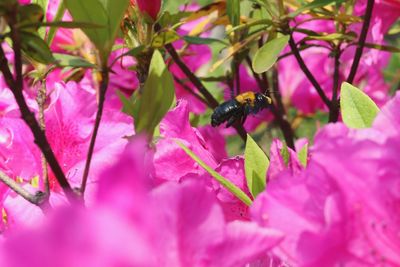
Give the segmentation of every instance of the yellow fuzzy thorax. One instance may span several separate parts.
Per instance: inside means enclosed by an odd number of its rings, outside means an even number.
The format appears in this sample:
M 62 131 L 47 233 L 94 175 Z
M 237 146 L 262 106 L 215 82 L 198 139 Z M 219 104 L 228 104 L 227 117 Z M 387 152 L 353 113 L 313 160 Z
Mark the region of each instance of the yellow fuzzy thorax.
M 251 91 L 250 91 L 243 93 L 235 97 L 235 100 L 242 104 L 248 103 L 249 104 L 252 106 L 254 106 L 255 98 L 255 93 Z

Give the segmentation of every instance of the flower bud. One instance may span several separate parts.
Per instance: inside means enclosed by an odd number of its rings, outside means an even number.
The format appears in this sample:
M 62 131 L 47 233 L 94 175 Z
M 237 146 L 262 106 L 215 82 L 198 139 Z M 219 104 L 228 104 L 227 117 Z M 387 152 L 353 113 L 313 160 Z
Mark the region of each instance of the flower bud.
M 161 7 L 161 0 L 136 0 L 139 9 L 142 13 L 146 13 L 154 20 L 156 20 Z

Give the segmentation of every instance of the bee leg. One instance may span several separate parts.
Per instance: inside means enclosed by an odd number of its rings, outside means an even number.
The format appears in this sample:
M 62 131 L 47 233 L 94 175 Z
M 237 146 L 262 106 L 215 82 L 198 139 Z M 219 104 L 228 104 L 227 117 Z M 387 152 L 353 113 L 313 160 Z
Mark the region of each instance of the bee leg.
M 233 116 L 229 118 L 227 122 L 226 127 L 227 128 L 233 125 L 238 118 L 235 116 Z
M 250 105 L 245 105 L 243 108 L 243 115 L 241 119 L 241 124 L 244 124 L 247 118 L 248 114 L 250 114 L 251 110 L 251 109 Z
M 243 114 L 245 115 L 241 118 L 241 124 L 244 124 L 247 118 L 247 114 Z

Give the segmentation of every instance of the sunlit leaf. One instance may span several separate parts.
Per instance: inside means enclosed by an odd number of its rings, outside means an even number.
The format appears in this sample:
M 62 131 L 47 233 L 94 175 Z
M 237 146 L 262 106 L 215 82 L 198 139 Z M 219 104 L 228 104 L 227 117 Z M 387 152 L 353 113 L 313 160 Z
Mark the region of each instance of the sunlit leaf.
M 254 71 L 258 73 L 262 73 L 270 69 L 274 64 L 277 60 L 280 53 L 285 47 L 289 39 L 289 36 L 281 36 L 283 37 L 276 38 L 268 42 L 261 47 L 256 53 L 253 59 L 252 63 Z
M 288 15 L 288 17 L 292 18 L 296 16 L 305 11 L 311 10 L 316 8 L 320 8 L 329 5 L 336 3 L 334 4 L 339 4 L 345 1 L 343 0 L 315 0 L 299 8 L 293 12 Z
M 269 160 L 263 151 L 251 137 L 250 135 L 247 135 L 247 138 L 245 150 L 245 173 L 246 177 L 247 185 L 251 193 L 254 198 L 260 193 L 264 191 L 266 184 L 266 176 L 269 165 Z
M 307 144 L 303 146 L 297 153 L 299 160 L 302 166 L 305 167 L 307 166 L 308 150 L 308 144 Z
M 62 67 L 70 67 L 89 68 L 93 68 L 97 66 L 80 57 L 66 54 L 62 54 L 56 53 L 53 55 L 56 61 L 57 65 L 61 66 Z
M 174 84 L 172 76 L 169 72 L 160 52 L 155 49 L 150 65 L 149 74 L 144 86 L 142 95 L 140 97 L 140 101 L 137 103 L 139 106 L 137 117 L 135 117 L 135 127 L 136 133 L 146 132 L 148 136 L 152 136 L 155 128 L 159 124 L 161 120 L 173 104 L 175 95 Z
M 343 121 L 348 127 L 353 128 L 367 128 L 371 127 L 374 120 L 379 111 L 379 109 L 375 103 L 363 92 L 361 90 L 346 82 L 343 82 L 341 88 L 341 93 L 340 102 L 341 110 Z
M 168 29 L 169 30 L 164 30 L 159 32 L 154 36 L 152 41 L 151 46 L 155 48 L 160 48 L 167 44 L 168 44 L 180 39 L 180 37 L 174 30 Z
M 252 200 L 239 188 L 234 184 L 227 179 L 222 176 L 209 166 L 196 155 L 186 146 L 179 141 L 176 141 L 179 146 L 194 160 L 205 170 L 216 180 L 225 188 L 245 204 L 249 206 L 252 204 Z

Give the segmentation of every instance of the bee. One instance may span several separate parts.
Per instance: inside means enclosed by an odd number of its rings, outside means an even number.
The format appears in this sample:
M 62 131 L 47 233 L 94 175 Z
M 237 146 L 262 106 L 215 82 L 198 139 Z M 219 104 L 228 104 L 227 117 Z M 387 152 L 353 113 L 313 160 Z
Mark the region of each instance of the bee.
M 268 108 L 272 103 L 272 99 L 263 94 L 249 91 L 238 95 L 233 99 L 227 101 L 223 103 L 216 107 L 211 117 L 211 125 L 215 127 L 227 122 L 226 126 L 227 128 L 233 125 L 237 121 L 243 124 L 249 114 L 256 114 L 263 109 Z

